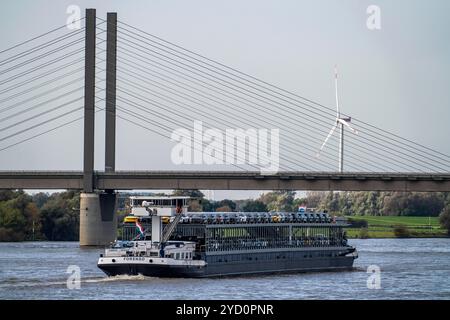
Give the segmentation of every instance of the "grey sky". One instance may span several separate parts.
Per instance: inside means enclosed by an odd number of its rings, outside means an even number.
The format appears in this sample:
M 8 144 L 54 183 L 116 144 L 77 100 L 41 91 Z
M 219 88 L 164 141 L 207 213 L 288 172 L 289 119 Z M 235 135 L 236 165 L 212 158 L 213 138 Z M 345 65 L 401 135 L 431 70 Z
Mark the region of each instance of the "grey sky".
M 450 101 L 449 79 L 450 71 L 450 21 L 447 16 L 450 11 L 450 2 L 443 0 L 423 1 L 419 0 L 373 1 L 352 0 L 290 1 L 233 0 L 221 1 L 200 0 L 180 1 L 30 1 L 7 1 L 1 4 L 0 35 L 0 51 L 26 39 L 65 23 L 67 18 L 66 7 L 77 3 L 81 8 L 96 7 L 98 17 L 105 17 L 107 11 L 117 11 L 119 20 L 126 22 L 269 82 L 328 106 L 334 106 L 333 65 L 339 65 L 341 107 L 345 113 L 450 155 L 449 137 Z M 82 165 L 82 125 L 78 123 L 7 150 L 0 153 L 0 170 L 80 170 Z M 170 150 L 173 144 L 155 135 L 119 122 L 117 145 L 117 169 L 176 169 L 170 162 Z M 366 9 L 371 3 L 381 7 L 381 30 L 371 31 L 366 28 Z M 96 169 L 103 169 L 103 115 L 98 115 L 97 120 Z M 222 194 L 216 191 L 216 198 Z

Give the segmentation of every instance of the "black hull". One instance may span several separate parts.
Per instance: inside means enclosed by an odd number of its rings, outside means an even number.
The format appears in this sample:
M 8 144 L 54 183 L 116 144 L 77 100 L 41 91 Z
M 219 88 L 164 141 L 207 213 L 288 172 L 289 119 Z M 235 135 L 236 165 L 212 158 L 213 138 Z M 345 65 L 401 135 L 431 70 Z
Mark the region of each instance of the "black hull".
M 337 271 L 342 270 L 351 270 L 353 267 L 353 257 L 340 257 L 338 258 L 306 259 L 302 261 L 275 261 L 236 263 L 229 263 L 208 265 L 205 276 L 213 277 L 234 275 L 273 274 L 303 272 Z
M 145 276 L 154 277 L 175 277 L 190 278 L 213 277 L 230 276 L 285 273 L 304 272 L 333 271 L 353 270 L 354 256 L 340 256 L 338 257 L 304 258 L 300 259 L 284 259 L 252 261 L 222 262 L 209 262 L 205 267 L 169 266 L 165 265 L 135 264 L 117 264 L 99 265 L 99 268 L 103 270 L 108 276 L 123 275 L 136 275 L 140 274 Z
M 203 268 L 199 269 L 198 267 L 176 267 L 164 265 L 137 264 L 133 264 L 115 264 L 99 265 L 98 267 L 109 276 L 124 275 L 142 275 L 150 277 L 159 277 L 182 278 L 196 278 L 204 276 L 204 272 Z

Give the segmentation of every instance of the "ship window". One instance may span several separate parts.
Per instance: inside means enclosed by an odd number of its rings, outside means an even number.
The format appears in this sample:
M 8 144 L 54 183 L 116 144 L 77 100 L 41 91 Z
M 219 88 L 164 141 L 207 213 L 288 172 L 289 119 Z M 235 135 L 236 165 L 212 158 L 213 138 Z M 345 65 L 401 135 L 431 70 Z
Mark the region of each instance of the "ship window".
M 176 253 L 175 255 L 175 259 L 180 259 L 180 253 Z
M 182 252 L 181 255 L 181 259 L 184 259 L 184 252 Z

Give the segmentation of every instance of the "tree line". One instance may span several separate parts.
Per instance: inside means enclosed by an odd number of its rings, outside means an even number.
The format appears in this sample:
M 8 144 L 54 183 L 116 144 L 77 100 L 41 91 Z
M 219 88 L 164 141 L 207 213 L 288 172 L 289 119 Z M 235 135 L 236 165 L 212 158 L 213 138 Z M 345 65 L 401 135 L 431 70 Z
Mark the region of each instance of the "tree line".
M 450 193 L 404 192 L 307 192 L 301 197 L 296 197 L 296 192 L 292 191 L 277 191 L 264 193 L 258 199 L 236 200 L 228 200 L 212 201 L 204 198 L 202 192 L 189 190 L 187 191 L 179 191 L 174 194 L 181 195 L 188 195 L 202 199 L 201 206 L 197 205 L 190 211 L 244 211 L 248 212 L 277 211 L 297 211 L 299 206 L 306 206 L 321 211 L 325 210 L 331 214 L 335 215 L 378 216 L 438 216 L 442 211 L 446 205 L 450 203 Z
M 172 195 L 187 195 L 197 199 L 190 204 L 189 211 L 222 212 L 260 212 L 275 211 L 288 212 L 297 211 L 299 206 L 306 206 L 321 211 L 325 210 L 333 215 L 364 216 L 440 216 L 441 224 L 450 231 L 450 193 L 380 192 L 303 192 L 299 198 L 295 191 L 277 191 L 265 193 L 255 199 L 232 200 L 228 199 L 217 201 L 206 199 L 200 190 L 177 190 Z M 3 190 L 0 194 L 0 241 L 48 240 L 53 241 L 77 241 L 79 234 L 79 192 L 71 191 L 50 194 L 46 193 L 27 194 L 23 191 Z M 126 199 L 130 194 L 121 194 L 118 204 L 119 210 L 118 220 L 121 220 L 128 213 Z
M 72 191 L 48 194 L 49 193 L 37 193 L 33 195 L 28 194 L 23 191 L 0 191 L 0 241 L 48 240 L 51 241 L 75 241 L 79 239 L 79 193 Z
M 231 212 L 235 211 L 252 212 L 262 212 L 271 211 L 290 212 L 297 211 L 300 205 L 320 211 L 326 211 L 333 215 L 358 216 L 418 216 L 435 217 L 439 216 L 441 225 L 450 232 L 450 193 L 422 192 L 318 192 L 307 192 L 298 198 L 295 191 L 277 191 L 264 193 L 256 199 L 238 200 L 228 200 L 212 201 L 204 198 L 203 194 L 197 190 L 175 191 L 175 194 L 195 197 L 202 200 L 189 207 L 190 211 L 214 211 Z

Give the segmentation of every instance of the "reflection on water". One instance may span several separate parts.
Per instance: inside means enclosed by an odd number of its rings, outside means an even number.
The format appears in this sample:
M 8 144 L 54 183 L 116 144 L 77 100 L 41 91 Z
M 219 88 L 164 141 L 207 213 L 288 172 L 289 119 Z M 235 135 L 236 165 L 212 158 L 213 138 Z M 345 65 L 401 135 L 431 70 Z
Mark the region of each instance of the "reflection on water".
M 259 276 L 251 276 L 210 279 L 165 279 L 140 276 L 119 276 L 107 278 L 97 267 L 96 262 L 101 249 L 80 249 L 77 242 L 48 242 L 0 243 L 0 299 L 200 299 L 380 299 L 450 299 L 450 239 L 370 239 L 366 240 L 353 240 L 349 243 L 357 247 L 360 256 L 355 262 L 355 271 Z M 378 265 L 381 269 L 381 290 L 367 289 L 367 279 L 369 275 L 366 271 L 369 265 Z M 71 265 L 78 265 L 81 271 L 81 289 L 67 289 L 67 268 Z

